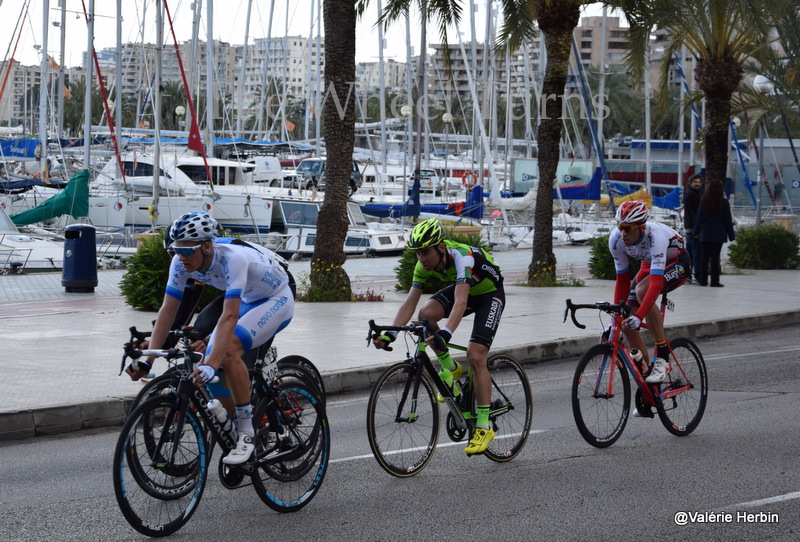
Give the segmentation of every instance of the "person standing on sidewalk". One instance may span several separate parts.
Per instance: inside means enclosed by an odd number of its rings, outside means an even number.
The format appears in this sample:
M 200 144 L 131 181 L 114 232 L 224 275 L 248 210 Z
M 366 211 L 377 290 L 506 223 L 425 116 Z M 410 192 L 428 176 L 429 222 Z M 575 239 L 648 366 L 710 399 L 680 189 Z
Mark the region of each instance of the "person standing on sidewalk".
M 416 252 L 417 261 L 413 274 L 413 282 L 407 297 L 394 318 L 393 325 L 404 326 L 412 317 L 421 297 L 424 284 L 429 278 L 435 277 L 453 283 L 434 294 L 420 309 L 418 319 L 439 330 L 426 340 L 436 353 L 443 370 L 438 374 L 450 388 L 462 373 L 462 366 L 450 358 L 447 344 L 464 316 L 475 313 L 475 317 L 467 353 L 467 359 L 474 375 L 477 414 L 476 427 L 465 450 L 467 455 L 482 454 L 495 436 L 489 419 L 492 385 L 487 365 L 488 353 L 498 327 L 505 303 L 502 273 L 492 257 L 485 250 L 445 239 L 445 230 L 436 218 L 420 221 L 413 229 L 407 246 Z M 386 332 L 372 339 L 376 348 L 384 348 L 396 339 L 396 332 Z M 438 322 L 447 317 L 446 325 L 438 329 Z
M 701 198 L 696 220 L 695 238 L 699 241 L 702 247 L 702 257 L 699 271 L 700 285 L 707 286 L 710 273 L 710 287 L 723 287 L 720 281 L 722 245 L 726 242 L 735 240 L 732 218 L 729 202 L 725 197 L 723 183 L 719 181 L 713 181 L 707 187 Z
M 694 275 L 696 282 L 700 283 L 698 272 L 701 260 L 701 248 L 699 243 L 695 241 L 695 222 L 700 202 L 703 182 L 702 178 L 699 174 L 695 174 L 689 179 L 684 198 L 684 225 L 686 249 L 690 258 L 690 265 L 689 276 Z

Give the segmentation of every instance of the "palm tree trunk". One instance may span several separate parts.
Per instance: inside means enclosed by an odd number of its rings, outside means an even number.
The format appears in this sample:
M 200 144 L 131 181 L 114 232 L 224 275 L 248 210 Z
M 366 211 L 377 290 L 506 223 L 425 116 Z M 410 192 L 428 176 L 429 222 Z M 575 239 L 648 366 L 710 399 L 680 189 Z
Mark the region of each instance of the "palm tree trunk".
M 553 209 L 553 188 L 560 156 L 560 142 L 562 130 L 562 106 L 568 72 L 572 33 L 578 22 L 580 13 L 578 4 L 562 3 L 553 8 L 542 9 L 537 19 L 540 29 L 544 35 L 547 55 L 547 62 L 542 89 L 541 102 L 539 108 L 541 119 L 537 136 L 539 175 L 534 222 L 534 235 L 532 260 L 528 272 L 528 283 L 532 286 L 554 285 L 556 274 L 556 260 L 553 250 L 552 231 Z
M 355 73 L 356 15 L 354 3 L 334 0 L 325 0 L 323 4 L 325 33 L 325 81 L 326 96 L 323 108 L 323 126 L 327 154 L 325 198 L 317 222 L 317 236 L 311 263 L 310 284 L 308 295 L 310 301 L 348 301 L 351 297 L 350 279 L 342 266 L 346 258 L 343 249 L 348 227 L 347 206 L 352 156 L 355 142 L 354 89 Z

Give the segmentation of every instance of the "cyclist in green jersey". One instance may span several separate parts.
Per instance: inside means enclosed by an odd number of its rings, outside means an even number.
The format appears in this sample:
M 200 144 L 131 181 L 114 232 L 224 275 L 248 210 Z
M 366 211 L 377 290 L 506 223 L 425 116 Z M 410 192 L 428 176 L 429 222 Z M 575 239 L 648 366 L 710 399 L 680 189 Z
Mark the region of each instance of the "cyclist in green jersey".
M 470 455 L 483 453 L 495 435 L 489 421 L 491 394 L 491 381 L 487 366 L 488 353 L 496 332 L 505 304 L 502 273 L 492 258 L 485 250 L 445 239 L 445 232 L 438 219 L 428 219 L 417 224 L 412 231 L 408 247 L 415 251 L 418 260 L 414 270 L 412 287 L 396 315 L 392 325 L 401 326 L 410 321 L 421 298 L 424 283 L 433 276 L 453 283 L 432 296 L 420 309 L 418 317 L 438 329 L 437 333 L 426 339 L 436 353 L 442 367 L 440 375 L 445 383 L 451 386 L 463 371 L 461 365 L 452 360 L 446 345 L 465 315 L 476 314 L 467 352 L 467 360 L 474 374 L 477 409 L 477 424 L 465 452 Z M 396 333 L 386 332 L 372 340 L 376 348 L 383 348 L 396 339 Z M 445 325 L 439 328 L 438 322 L 447 317 Z

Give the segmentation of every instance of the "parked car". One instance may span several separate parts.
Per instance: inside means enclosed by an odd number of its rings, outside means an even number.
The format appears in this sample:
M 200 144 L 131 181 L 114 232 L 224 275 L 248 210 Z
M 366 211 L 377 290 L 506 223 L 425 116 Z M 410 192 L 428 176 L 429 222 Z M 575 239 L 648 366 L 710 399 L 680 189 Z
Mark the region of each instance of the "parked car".
M 321 191 L 325 191 L 326 176 L 326 158 L 309 158 L 302 161 L 297 167 L 295 173 L 301 188 L 310 189 L 315 186 Z M 362 179 L 358 164 L 355 160 L 352 160 L 352 166 L 350 176 L 350 194 L 354 193 L 362 184 Z
M 249 159 L 245 162 L 245 166 L 252 166 L 252 180 L 256 183 L 263 183 L 275 187 L 282 186 L 284 178 L 284 173 L 278 158 L 271 156 L 256 156 Z

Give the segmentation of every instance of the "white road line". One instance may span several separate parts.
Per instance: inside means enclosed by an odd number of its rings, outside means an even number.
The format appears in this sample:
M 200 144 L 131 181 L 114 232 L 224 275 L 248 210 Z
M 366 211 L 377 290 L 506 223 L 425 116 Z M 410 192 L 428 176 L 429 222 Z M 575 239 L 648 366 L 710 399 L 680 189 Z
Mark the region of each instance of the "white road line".
M 742 508 L 752 508 L 761 507 L 767 505 L 796 499 L 800 499 L 800 491 L 789 493 L 783 495 L 735 504 L 728 507 L 728 510 L 734 510 Z
M 330 460 L 330 464 L 340 463 L 365 459 L 374 459 L 373 453 L 348 457 Z M 457 446 L 466 446 L 466 441 L 463 442 L 452 442 L 438 443 L 436 448 L 443 448 Z M 546 432 L 544 430 L 531 430 L 529 435 Z M 387 452 L 386 455 L 389 455 L 406 452 L 410 450 L 399 451 Z M 504 437 L 497 437 L 497 439 L 510 438 L 510 436 L 506 436 Z

